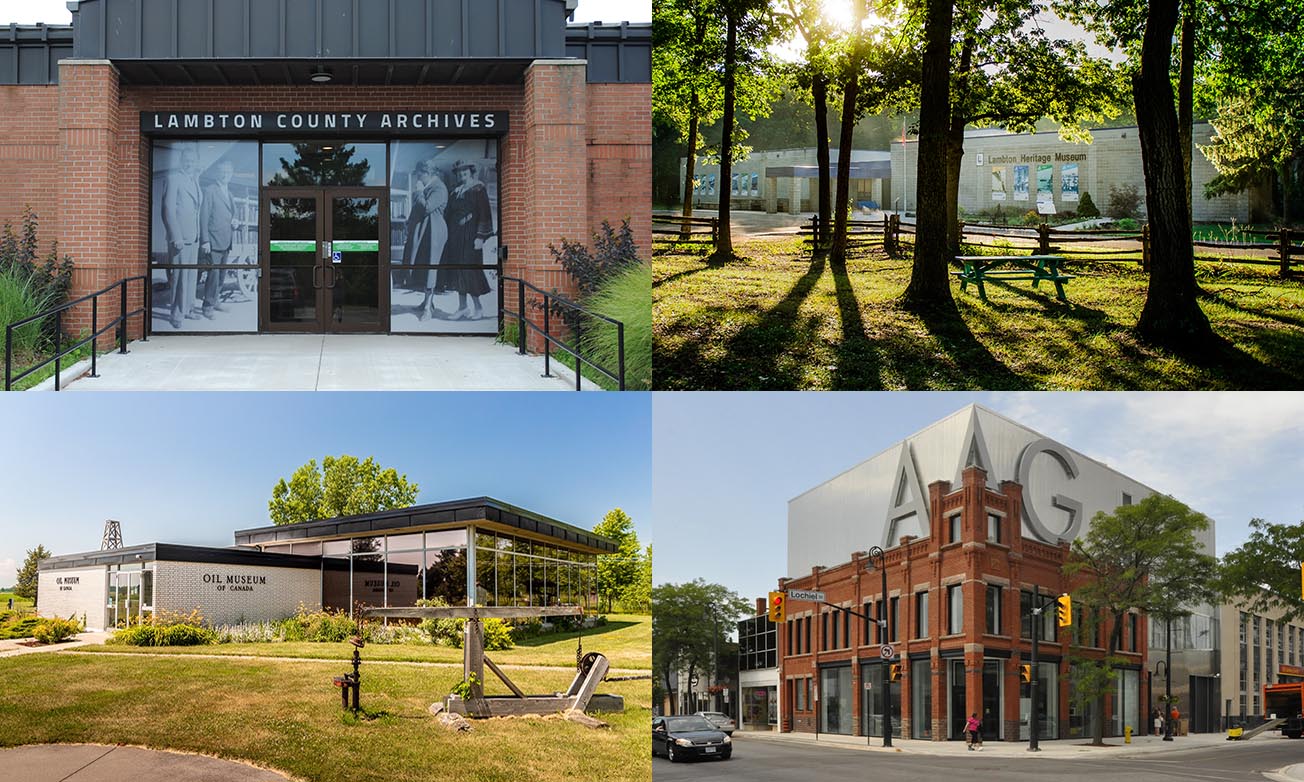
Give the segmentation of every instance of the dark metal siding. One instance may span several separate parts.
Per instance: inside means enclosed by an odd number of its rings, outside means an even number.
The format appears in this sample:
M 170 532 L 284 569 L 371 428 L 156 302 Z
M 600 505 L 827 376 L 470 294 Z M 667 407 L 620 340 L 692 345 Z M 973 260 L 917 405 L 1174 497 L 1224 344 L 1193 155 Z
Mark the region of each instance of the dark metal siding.
M 0 85 L 42 85 L 58 83 L 58 59 L 72 57 L 74 36 L 72 27 L 64 25 L 54 26 L 47 25 L 25 26 L 12 24 L 0 29 Z
M 566 52 L 568 57 L 588 60 L 587 80 L 591 83 L 651 83 L 651 25 L 622 22 L 618 24 L 600 24 L 572 25 L 567 29 Z

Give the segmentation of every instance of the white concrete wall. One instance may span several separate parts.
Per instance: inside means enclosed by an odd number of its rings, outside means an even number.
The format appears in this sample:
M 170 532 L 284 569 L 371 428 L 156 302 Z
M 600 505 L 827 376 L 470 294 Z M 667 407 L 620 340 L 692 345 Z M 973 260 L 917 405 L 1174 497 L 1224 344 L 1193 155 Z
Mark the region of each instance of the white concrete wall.
M 789 501 L 787 576 L 796 577 L 808 574 L 813 566 L 832 566 L 849 561 L 852 552 L 868 550 L 871 546 L 894 547 L 902 535 L 927 535 L 927 527 L 915 517 L 898 522 L 891 540 L 887 540 L 892 509 L 910 501 L 913 491 L 898 499 L 898 468 L 902 459 L 902 442 L 898 442 L 866 461 Z M 1017 481 L 1016 466 L 1023 448 L 1044 436 L 985 408 L 971 405 L 906 439 L 925 508 L 928 484 L 938 480 L 952 481 L 956 489 L 973 437 L 966 438 L 975 419 L 987 454 L 989 483 L 995 488 L 1003 480 Z M 1064 445 L 1079 470 L 1077 478 L 1069 478 L 1054 458 L 1042 452 L 1033 458 L 1029 478 L 1024 487 L 1024 498 L 1047 528 L 1060 532 L 1068 528 L 1069 512 L 1051 503 L 1056 494 L 1082 503 L 1082 522 L 1077 533 L 1085 534 L 1090 520 L 1098 511 L 1111 511 L 1123 503 L 1123 493 L 1130 494 L 1134 503 L 1153 493 L 1152 489 Z M 1213 524 L 1202 538 L 1209 552 L 1213 552 Z M 1035 538 L 1025 518 L 1024 536 Z
M 186 613 L 198 609 L 208 623 L 216 625 L 281 619 L 293 615 L 301 603 L 310 610 L 320 609 L 321 591 L 321 575 L 317 569 L 306 569 L 220 564 L 161 561 L 156 563 L 155 590 L 155 609 Z
M 84 567 L 86 568 L 43 570 L 38 572 L 38 597 L 37 610 L 39 616 L 67 618 L 74 616 L 80 621 L 84 616 L 88 630 L 104 630 L 106 612 L 108 575 L 106 566 Z

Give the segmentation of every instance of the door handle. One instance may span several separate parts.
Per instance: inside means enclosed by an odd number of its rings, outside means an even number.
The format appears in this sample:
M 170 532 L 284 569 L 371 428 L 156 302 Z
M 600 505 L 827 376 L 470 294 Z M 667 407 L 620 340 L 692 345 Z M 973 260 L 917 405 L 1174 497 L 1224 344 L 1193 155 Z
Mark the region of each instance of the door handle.
M 330 283 L 326 286 L 330 289 L 334 289 L 336 287 L 337 277 L 337 273 L 333 265 L 325 267 L 330 273 Z
M 319 289 L 322 287 L 320 274 L 322 266 L 313 266 L 313 285 L 314 289 Z

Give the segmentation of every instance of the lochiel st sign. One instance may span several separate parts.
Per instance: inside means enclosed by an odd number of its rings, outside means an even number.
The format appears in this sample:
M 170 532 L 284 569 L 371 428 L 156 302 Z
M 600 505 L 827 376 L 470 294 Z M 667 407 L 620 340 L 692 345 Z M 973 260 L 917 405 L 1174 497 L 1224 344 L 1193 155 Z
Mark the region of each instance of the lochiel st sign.
M 818 602 L 826 602 L 826 595 L 823 591 L 790 589 L 785 592 L 790 600 L 796 600 Z

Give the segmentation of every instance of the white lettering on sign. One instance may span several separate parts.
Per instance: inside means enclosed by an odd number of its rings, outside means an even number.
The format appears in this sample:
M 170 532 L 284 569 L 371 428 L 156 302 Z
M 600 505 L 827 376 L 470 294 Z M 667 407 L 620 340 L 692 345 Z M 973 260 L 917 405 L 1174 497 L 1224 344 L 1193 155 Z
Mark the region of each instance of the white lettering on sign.
M 789 599 L 796 600 L 819 602 L 826 602 L 826 592 L 813 590 L 801 590 L 791 589 L 786 592 Z
M 202 112 L 142 112 L 141 130 L 148 133 L 193 130 L 214 134 L 229 130 L 262 129 L 265 123 L 271 127 L 287 133 L 293 130 L 323 131 L 340 129 L 369 131 L 394 130 L 408 133 L 425 130 L 463 130 L 472 132 L 506 127 L 507 115 L 500 117 L 497 112 L 473 112 L 378 112 L 374 114 L 355 112 L 268 112 L 264 113 Z

